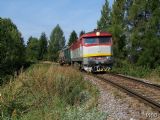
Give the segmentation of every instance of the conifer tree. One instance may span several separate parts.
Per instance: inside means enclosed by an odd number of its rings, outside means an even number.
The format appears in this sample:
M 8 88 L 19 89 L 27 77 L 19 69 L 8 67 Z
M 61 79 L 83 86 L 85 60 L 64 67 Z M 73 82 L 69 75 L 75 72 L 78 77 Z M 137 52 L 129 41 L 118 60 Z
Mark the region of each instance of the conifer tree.
M 125 15 L 125 11 L 124 7 L 125 5 L 125 0 L 119 0 L 115 1 L 113 5 L 112 10 L 111 19 L 112 17 L 111 24 L 111 32 L 113 36 L 113 50 L 114 56 L 117 60 L 120 59 L 124 59 L 125 55 L 126 57 L 125 52 L 126 41 L 125 30 L 125 23 L 124 19 Z
M 79 35 L 80 38 L 84 33 L 85 35 L 85 31 L 82 30 Z
M 105 31 L 109 31 L 111 24 L 111 15 L 110 17 L 111 9 L 109 8 L 109 4 L 108 0 L 105 0 L 105 3 L 102 9 L 101 13 L 101 17 L 99 21 L 97 23 L 97 28 L 100 30 Z
M 131 37 L 132 49 L 131 53 L 133 57 L 134 55 L 135 61 L 138 65 L 140 65 L 147 66 L 151 68 L 153 68 L 160 64 L 160 55 L 156 53 L 160 52 L 159 47 L 160 43 L 159 41 L 160 37 L 159 33 L 160 29 L 159 27 L 160 21 L 159 22 L 160 14 L 159 12 L 158 12 L 160 8 L 160 1 L 141 1 L 135 0 L 130 8 L 130 12 L 129 19 L 132 23 L 131 26 Z
M 60 26 L 58 24 L 53 30 L 51 34 L 49 43 L 48 54 L 50 56 L 48 56 L 50 60 L 52 60 L 57 61 L 58 59 L 58 54 L 59 50 L 60 50 L 64 47 L 65 43 L 65 38 L 62 30 Z
M 148 0 L 150 1 L 146 2 L 146 7 L 147 9 L 145 13 L 145 16 L 148 21 L 145 28 L 145 37 L 143 43 L 144 49 L 143 49 L 141 57 L 140 57 L 138 62 L 143 65 L 148 66 L 151 68 L 155 68 L 159 66 L 160 64 L 160 33 L 160 11 L 159 13 L 160 7 L 160 1 L 156 0 L 154 1 Z
M 74 29 L 70 35 L 68 43 L 69 46 L 75 41 L 78 39 L 77 34 Z
M 47 52 L 47 46 L 48 46 L 46 34 L 44 32 L 42 33 L 41 34 L 39 41 L 39 46 L 40 48 L 39 51 L 40 49 L 39 54 L 39 60 L 45 59 Z
M 29 37 L 27 44 L 26 52 L 27 56 L 27 60 L 32 62 L 36 62 L 39 58 L 39 53 L 40 49 L 39 42 L 38 38 L 32 37 L 33 36 Z
M 129 14 L 128 18 L 130 22 L 130 32 L 131 32 L 130 36 L 131 50 L 132 60 L 133 58 L 134 63 L 136 63 L 139 58 L 139 56 L 141 53 L 142 47 L 142 43 L 144 36 L 145 22 L 145 18 L 143 14 L 144 10 L 145 12 L 145 6 L 144 8 L 145 4 L 144 1 L 142 1 L 134 0 L 129 10 Z

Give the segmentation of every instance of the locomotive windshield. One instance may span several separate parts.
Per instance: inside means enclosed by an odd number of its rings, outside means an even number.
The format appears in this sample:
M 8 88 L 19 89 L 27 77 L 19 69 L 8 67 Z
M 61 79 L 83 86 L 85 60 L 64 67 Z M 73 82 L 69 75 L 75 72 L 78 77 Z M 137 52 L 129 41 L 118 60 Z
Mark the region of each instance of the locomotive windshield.
M 110 37 L 106 36 L 104 37 L 93 37 L 85 38 L 84 41 L 85 44 L 110 44 L 111 42 L 111 37 L 109 36 Z
M 97 42 L 97 38 L 93 37 L 94 38 L 85 38 L 84 42 L 86 43 L 84 44 L 96 44 Z
M 111 37 L 100 37 L 99 40 L 99 44 L 107 44 L 111 43 Z

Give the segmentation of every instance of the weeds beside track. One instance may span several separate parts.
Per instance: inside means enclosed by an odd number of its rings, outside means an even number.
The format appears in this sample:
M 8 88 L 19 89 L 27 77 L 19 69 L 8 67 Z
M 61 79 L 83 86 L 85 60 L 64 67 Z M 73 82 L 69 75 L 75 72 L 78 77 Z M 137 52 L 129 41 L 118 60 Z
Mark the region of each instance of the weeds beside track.
M 68 119 L 72 120 L 77 119 L 88 119 L 86 118 L 93 119 L 102 119 L 106 118 L 106 115 L 100 112 L 96 109 L 98 93 L 97 89 L 91 84 L 83 79 L 83 75 L 70 67 L 65 68 L 60 66 L 56 64 L 46 64 L 40 63 L 42 64 L 37 64 L 32 66 L 26 71 L 21 73 L 13 78 L 9 83 L 4 86 L 0 87 L 0 119 L 14 119 L 14 120 L 18 119 L 22 120 L 31 119 L 31 120 L 38 119 L 45 119 L 49 120 L 58 119 Z

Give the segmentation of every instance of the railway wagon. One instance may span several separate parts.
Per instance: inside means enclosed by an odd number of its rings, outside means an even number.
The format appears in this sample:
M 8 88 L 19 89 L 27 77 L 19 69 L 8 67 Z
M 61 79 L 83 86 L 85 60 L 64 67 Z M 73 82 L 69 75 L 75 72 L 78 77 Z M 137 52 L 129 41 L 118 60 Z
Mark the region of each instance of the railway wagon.
M 61 50 L 59 54 L 59 61 L 60 65 L 69 64 L 70 65 L 71 63 L 71 59 L 70 50 L 69 46 L 67 46 Z
M 111 69 L 112 67 L 113 62 L 112 53 L 112 36 L 110 33 L 99 31 L 94 31 L 87 33 L 83 35 L 75 42 L 71 45 L 69 49 L 70 49 L 71 57 L 71 62 L 72 64 L 77 63 L 80 65 L 80 68 L 86 70 L 84 71 L 94 72 L 107 71 Z

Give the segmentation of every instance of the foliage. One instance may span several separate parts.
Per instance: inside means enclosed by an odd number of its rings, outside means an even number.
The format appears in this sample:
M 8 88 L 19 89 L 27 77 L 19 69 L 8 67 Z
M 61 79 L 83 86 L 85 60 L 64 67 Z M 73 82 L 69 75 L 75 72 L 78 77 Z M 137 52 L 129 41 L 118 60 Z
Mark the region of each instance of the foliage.
M 47 38 L 45 33 L 42 33 L 39 39 L 31 36 L 28 40 L 27 43 L 26 51 L 27 55 L 27 60 L 33 62 L 37 62 L 35 61 L 47 59 L 47 51 L 48 45 Z
M 85 35 L 85 31 L 82 30 L 79 35 L 80 38 L 84 33 Z
M 120 62 L 119 62 L 118 66 L 113 66 L 112 72 L 120 73 L 124 75 L 128 75 L 138 77 L 143 78 L 148 75 L 149 75 L 152 70 L 147 67 L 137 66 L 127 62 L 128 61 L 122 61 Z
M 84 81 L 82 76 L 82 74 L 71 68 L 68 69 L 54 65 L 46 64 L 37 64 L 25 72 L 22 73 L 18 76 L 14 78 L 15 80 L 8 85 L 0 88 L 1 93 L 0 104 L 1 108 L 0 113 L 1 120 L 6 118 L 11 119 L 50 119 L 48 120 L 57 119 L 90 119 L 94 118 L 98 120 L 98 119 L 102 119 L 106 118 L 106 114 L 100 112 L 96 109 L 97 101 L 97 89 L 91 84 L 87 81 Z
M 154 69 L 152 69 L 150 73 L 145 76 L 145 80 L 146 79 L 158 84 L 160 83 L 160 66 L 158 66 Z
M 63 32 L 60 26 L 58 24 L 53 30 L 50 37 L 49 45 L 48 50 L 49 60 L 52 60 L 57 61 L 58 57 L 58 54 L 59 50 L 60 50 L 64 47 L 65 43 L 65 38 L 63 34 Z
M 145 79 L 151 81 L 152 83 L 159 84 L 160 82 L 160 66 L 158 66 L 154 69 L 150 69 L 149 67 L 145 66 L 134 65 L 134 64 L 127 62 L 129 61 L 123 60 L 125 61 L 120 61 L 118 65 L 114 66 L 116 65 L 113 66 L 112 71 L 112 72 L 119 73 L 125 75 L 133 76 L 136 77 Z
M 39 60 L 43 60 L 46 59 L 47 54 L 47 50 L 48 44 L 46 34 L 43 32 L 40 37 L 39 42 L 39 48 L 40 46 L 39 51 Z
M 160 1 L 153 1 L 150 3 L 146 2 L 146 5 L 148 9 L 146 13 L 146 19 L 148 20 L 146 24 L 145 31 L 145 36 L 143 40 L 143 48 L 144 48 L 140 57 L 138 61 L 138 64 L 148 66 L 151 68 L 155 68 L 160 65 L 160 53 L 159 55 L 160 51 L 159 47 L 160 45 L 160 11 L 159 13 L 160 5 L 159 7 Z M 151 11 L 151 14 L 148 13 L 148 11 Z M 150 59 L 147 59 L 148 58 Z
M 111 9 L 109 8 L 109 4 L 108 0 L 105 0 L 105 4 L 103 5 L 101 13 L 101 17 L 99 21 L 97 23 L 97 28 L 100 30 L 105 31 L 109 31 L 109 30 L 111 26 L 111 15 L 110 17 Z
M 124 6 L 125 0 L 120 0 L 122 1 L 115 1 L 113 7 L 112 6 L 111 21 L 111 26 L 110 31 L 112 32 L 113 38 L 113 51 L 115 59 L 124 59 L 125 55 L 126 57 L 125 52 L 126 41 L 125 38 L 126 38 L 125 31 L 124 14 L 125 14 L 124 11 Z
M 17 70 L 24 64 L 25 60 L 25 48 L 24 44 L 23 39 L 20 32 L 18 30 L 16 26 L 10 19 L 6 19 L 0 18 L 0 85 L 3 81 L 2 80 L 4 76 L 5 76 L 12 73 Z
M 78 39 L 77 34 L 74 30 L 73 30 L 71 34 L 70 35 L 68 43 L 69 46 Z
M 129 19 L 131 22 L 131 37 L 130 42 L 132 43 L 131 50 L 131 55 L 135 57 L 135 61 L 138 65 L 147 66 L 150 68 L 154 68 L 158 65 L 160 64 L 159 57 L 160 59 L 160 55 L 156 53 L 160 53 L 159 48 L 160 43 L 159 41 L 160 37 L 159 33 L 160 29 L 159 27 L 160 21 L 159 22 L 160 15 L 158 11 L 160 7 L 159 8 L 160 1 L 154 1 L 150 2 L 146 1 L 141 1 L 135 0 L 129 10 Z
M 114 3 L 111 10 L 111 16 L 110 14 L 108 5 L 108 1 L 106 0 L 105 4 L 102 9 L 101 14 L 101 18 L 100 20 L 97 24 L 98 28 L 102 29 L 103 27 L 100 26 L 105 26 L 106 30 L 111 32 L 113 36 L 113 54 L 116 61 L 116 63 L 123 60 L 129 58 L 126 56 L 129 56 L 130 60 L 134 64 L 145 67 L 154 68 L 160 64 L 160 53 L 159 55 L 160 50 L 159 47 L 160 43 L 159 38 L 160 40 L 160 11 L 159 13 L 160 5 L 159 7 L 160 1 L 153 1 L 125 0 L 121 0 L 114 1 Z M 108 22 L 105 23 L 104 20 L 109 21 L 111 21 L 111 24 Z
M 29 61 L 36 62 L 39 58 L 39 50 L 40 52 L 39 40 L 38 39 L 31 36 L 28 40 L 27 45 L 26 51 L 27 55 L 27 60 Z

